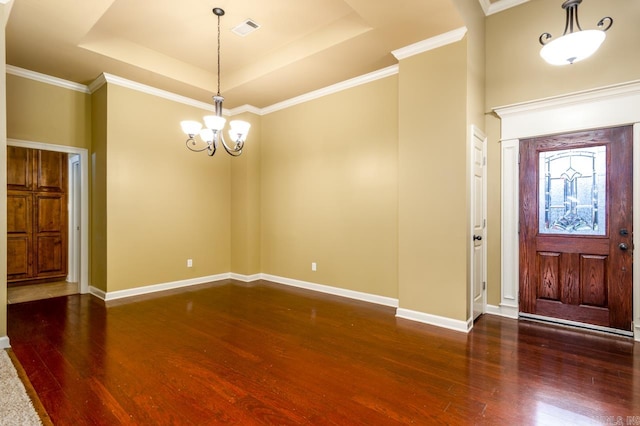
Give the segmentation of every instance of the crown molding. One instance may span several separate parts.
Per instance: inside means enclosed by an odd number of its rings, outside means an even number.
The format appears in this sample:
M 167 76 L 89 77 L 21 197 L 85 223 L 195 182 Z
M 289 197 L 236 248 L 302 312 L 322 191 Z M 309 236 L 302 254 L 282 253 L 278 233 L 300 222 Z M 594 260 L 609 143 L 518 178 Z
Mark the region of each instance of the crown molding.
M 229 116 L 234 116 L 243 113 L 247 112 L 250 113 L 257 115 L 263 115 L 262 111 L 261 109 L 251 105 L 247 104 L 240 106 L 229 110 Z
M 467 27 L 462 27 L 430 38 L 413 44 L 393 51 L 391 52 L 396 59 L 400 60 L 438 48 L 459 41 L 463 38 L 467 31 Z
M 9 74 L 29 79 L 43 83 L 53 85 L 59 87 L 76 91 L 87 94 L 91 93 L 88 87 L 84 85 L 66 80 L 40 73 L 11 65 L 6 65 L 6 73 Z
M 105 84 L 112 84 L 144 93 L 161 98 L 191 106 L 209 111 L 215 112 L 215 108 L 214 105 L 199 101 L 180 95 L 140 83 L 107 73 L 103 73 L 97 80 L 97 85 L 92 83 L 91 87 L 95 90 Z M 228 111 L 224 110 L 225 115 L 228 115 Z
M 486 17 L 489 13 L 489 11 L 491 7 L 491 2 L 488 0 L 478 0 L 483 11 Z
M 530 0 L 500 0 L 494 3 L 490 3 L 489 0 L 479 0 L 483 10 L 484 10 L 486 16 L 488 16 L 525 3 Z
M 100 88 L 107 83 L 107 82 L 106 78 L 104 74 L 100 74 L 91 84 L 89 84 L 88 88 L 91 94 L 95 93 Z
M 265 115 L 303 103 L 351 88 L 371 82 L 397 74 L 399 70 L 398 65 L 392 65 L 392 66 L 357 77 L 314 91 L 275 104 L 261 109 L 261 115 Z

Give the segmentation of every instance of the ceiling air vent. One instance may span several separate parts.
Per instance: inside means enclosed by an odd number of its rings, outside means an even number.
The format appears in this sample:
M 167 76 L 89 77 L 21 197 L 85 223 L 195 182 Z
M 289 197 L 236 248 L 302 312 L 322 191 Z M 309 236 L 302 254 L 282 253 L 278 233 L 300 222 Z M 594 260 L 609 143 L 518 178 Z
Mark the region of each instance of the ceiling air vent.
M 254 21 L 250 19 L 246 19 L 246 20 L 232 29 L 232 32 L 240 36 L 245 36 L 258 29 L 260 25 Z

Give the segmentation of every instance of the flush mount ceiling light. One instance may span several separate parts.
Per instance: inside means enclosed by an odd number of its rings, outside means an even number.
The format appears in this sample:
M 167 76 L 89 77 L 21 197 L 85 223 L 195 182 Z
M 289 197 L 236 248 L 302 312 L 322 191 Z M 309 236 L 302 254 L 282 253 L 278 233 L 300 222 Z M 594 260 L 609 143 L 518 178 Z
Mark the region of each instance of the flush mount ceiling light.
M 181 127 L 184 133 L 188 135 L 186 142 L 187 148 L 195 152 L 207 151 L 208 156 L 214 156 L 220 141 L 227 153 L 233 156 L 238 156 L 242 154 L 242 150 L 250 127 L 250 123 L 239 120 L 234 120 L 230 121 L 230 129 L 228 133 L 233 143 L 231 148 L 226 142 L 223 133 L 223 129 L 227 120 L 222 116 L 224 96 L 223 98 L 220 93 L 220 17 L 224 15 L 225 11 L 220 8 L 214 8 L 213 12 L 217 17 L 217 93 L 213 98 L 215 109 L 215 115 L 208 115 L 203 117 L 205 125 L 204 129 L 201 122 L 188 120 L 181 122 Z
M 578 7 L 582 0 L 567 0 L 562 4 L 562 8 L 566 10 L 566 20 L 564 32 L 561 37 L 552 40 L 552 35 L 546 32 L 540 35 L 539 41 L 543 46 L 540 52 L 541 57 L 550 64 L 555 65 L 561 65 L 572 64 L 587 58 L 596 52 L 606 37 L 605 32 L 613 25 L 613 19 L 610 17 L 603 17 L 597 24 L 598 29 L 590 30 L 582 30 L 579 23 L 578 14 Z M 574 26 L 577 30 L 574 33 Z

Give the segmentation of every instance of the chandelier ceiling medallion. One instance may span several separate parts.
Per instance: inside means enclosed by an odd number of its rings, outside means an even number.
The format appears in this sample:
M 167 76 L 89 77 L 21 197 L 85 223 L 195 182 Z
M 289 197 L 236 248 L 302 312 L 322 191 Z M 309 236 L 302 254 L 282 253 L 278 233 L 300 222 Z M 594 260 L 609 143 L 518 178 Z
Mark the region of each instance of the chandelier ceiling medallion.
M 598 29 L 588 30 L 582 30 L 579 23 L 578 14 L 578 7 L 583 0 L 565 0 L 561 7 L 566 10 L 566 20 L 564 32 L 562 36 L 552 40 L 552 34 L 545 32 L 540 35 L 539 41 L 543 46 L 540 52 L 541 57 L 550 64 L 555 65 L 561 65 L 572 64 L 587 58 L 596 52 L 607 36 L 605 33 L 613 24 L 613 19 L 610 17 L 603 17 L 597 24 Z
M 250 123 L 239 120 L 233 120 L 229 122 L 230 128 L 228 134 L 234 146 L 229 146 L 225 140 L 223 132 L 226 120 L 222 115 L 224 98 L 220 93 L 220 17 L 224 15 L 225 11 L 220 8 L 214 8 L 213 12 L 217 17 L 217 93 L 213 98 L 215 109 L 215 115 L 208 115 L 203 117 L 205 125 L 203 129 L 202 122 L 189 120 L 181 122 L 181 127 L 184 133 L 188 135 L 186 142 L 187 148 L 195 152 L 207 151 L 208 156 L 213 156 L 216 152 L 219 142 L 222 142 L 222 145 L 226 152 L 232 156 L 238 156 L 242 154 L 242 150 L 250 127 Z

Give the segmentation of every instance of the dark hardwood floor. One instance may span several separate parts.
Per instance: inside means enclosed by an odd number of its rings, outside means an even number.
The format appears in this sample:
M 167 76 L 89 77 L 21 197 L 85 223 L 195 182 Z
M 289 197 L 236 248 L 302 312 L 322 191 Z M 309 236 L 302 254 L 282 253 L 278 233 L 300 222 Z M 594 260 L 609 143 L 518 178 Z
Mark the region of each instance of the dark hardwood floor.
M 388 424 L 615 424 L 640 424 L 640 345 L 629 340 L 487 315 L 480 318 L 469 335 L 395 318 L 394 309 L 264 282 L 248 284 L 230 281 L 107 303 L 86 294 L 8 305 L 8 326 L 11 345 L 55 425 L 114 424 L 164 425 L 259 424 L 379 425 Z

